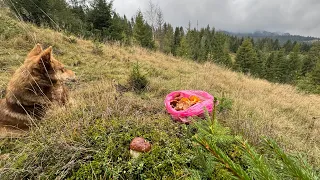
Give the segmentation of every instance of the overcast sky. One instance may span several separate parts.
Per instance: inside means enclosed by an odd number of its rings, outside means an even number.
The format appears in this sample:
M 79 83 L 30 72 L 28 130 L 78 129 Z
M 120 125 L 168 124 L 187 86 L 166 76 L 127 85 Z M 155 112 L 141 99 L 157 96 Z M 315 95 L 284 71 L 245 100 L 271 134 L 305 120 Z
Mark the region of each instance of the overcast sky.
M 206 26 L 208 24 L 220 30 L 226 30 L 234 32 L 252 32 L 258 30 L 265 30 L 273 32 L 288 32 L 292 34 L 296 34 L 308 36 L 313 36 L 320 37 L 320 0 L 153 0 L 154 3 L 159 5 L 164 14 L 165 21 L 170 23 L 175 26 L 180 26 L 187 27 L 190 19 L 193 27 L 196 27 L 197 19 L 200 27 Z M 118 13 L 122 15 L 125 14 L 129 17 L 133 17 L 139 8 L 144 12 L 148 9 L 148 0 L 114 0 L 114 7 Z

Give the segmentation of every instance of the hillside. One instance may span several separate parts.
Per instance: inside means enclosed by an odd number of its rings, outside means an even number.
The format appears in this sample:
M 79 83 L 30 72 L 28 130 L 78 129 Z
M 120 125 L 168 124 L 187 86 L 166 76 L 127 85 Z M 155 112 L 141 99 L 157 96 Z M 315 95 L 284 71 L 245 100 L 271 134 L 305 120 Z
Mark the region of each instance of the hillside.
M 38 126 L 32 129 L 26 137 L 17 139 L 4 139 L 0 144 L 0 154 L 11 153 L 9 159 L 0 161 L 0 174 L 29 178 L 35 176 L 51 179 L 56 176 L 62 178 L 70 176 L 70 172 L 81 167 L 82 171 L 77 172 L 79 176 L 94 168 L 99 169 L 101 164 L 95 162 L 97 158 L 106 163 L 107 171 L 116 179 L 132 173 L 148 172 L 151 179 L 161 175 L 170 179 L 190 176 L 192 171 L 185 169 L 192 158 L 189 146 L 193 145 L 188 136 L 188 127 L 172 121 L 165 110 L 163 101 L 166 95 L 171 91 L 183 89 L 198 89 L 206 91 L 220 99 L 226 99 L 233 102 L 229 110 L 219 112 L 218 119 L 223 125 L 230 128 L 234 134 L 241 135 L 258 147 L 262 136 L 268 136 L 277 140 L 286 151 L 295 153 L 300 152 L 307 155 L 309 161 L 316 167 L 320 164 L 320 120 L 320 96 L 299 93 L 293 86 L 275 84 L 262 80 L 249 77 L 209 63 L 199 64 L 187 59 L 181 59 L 137 47 L 124 47 L 117 44 L 97 44 L 90 41 L 70 37 L 48 29 L 41 29 L 28 24 L 18 22 L 0 12 L 0 92 L 4 92 L 6 86 L 13 72 L 23 61 L 28 51 L 38 42 L 46 46 L 53 45 L 55 57 L 64 63 L 77 74 L 78 80 L 76 84 L 70 84 L 72 101 L 69 105 L 64 108 L 55 107 Z M 132 92 L 120 93 L 116 91 L 113 81 L 126 85 L 132 66 L 138 62 L 150 82 L 146 92 L 141 94 Z M 144 156 L 144 161 L 137 163 L 129 160 L 128 149 L 128 144 L 134 136 L 143 136 L 153 143 L 153 152 Z M 94 174 L 100 172 L 96 171 L 91 174 L 94 180 Z

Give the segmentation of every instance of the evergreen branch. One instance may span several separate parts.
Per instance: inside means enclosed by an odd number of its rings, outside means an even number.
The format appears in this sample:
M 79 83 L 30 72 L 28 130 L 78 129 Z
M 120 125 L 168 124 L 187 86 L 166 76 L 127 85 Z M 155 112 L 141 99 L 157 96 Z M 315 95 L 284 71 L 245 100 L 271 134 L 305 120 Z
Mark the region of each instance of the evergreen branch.
M 266 162 L 265 158 L 261 155 L 258 154 L 247 142 L 242 140 L 239 138 L 238 137 L 238 141 L 241 146 L 240 146 L 242 151 L 244 152 L 244 157 L 248 162 L 249 166 L 249 170 L 253 173 L 251 174 L 257 178 L 265 180 L 273 180 L 280 179 L 275 173 L 270 165 L 266 163 Z
M 286 154 L 285 153 L 277 144 L 276 142 L 270 139 L 264 139 L 265 142 L 272 151 L 275 152 L 276 157 L 280 159 L 283 163 L 283 169 L 288 176 L 293 178 L 308 180 L 316 180 L 320 178 L 316 176 L 310 167 L 304 166 L 304 168 L 302 168 L 301 163 L 298 162 L 298 161 L 291 157 Z
M 240 165 L 234 163 L 222 150 L 213 143 L 207 143 L 209 142 L 204 139 L 200 138 L 196 134 L 195 138 L 198 143 L 204 148 L 212 154 L 217 160 L 219 162 L 231 173 L 236 177 L 239 179 L 246 180 L 250 180 L 250 178 L 246 172 L 242 169 Z

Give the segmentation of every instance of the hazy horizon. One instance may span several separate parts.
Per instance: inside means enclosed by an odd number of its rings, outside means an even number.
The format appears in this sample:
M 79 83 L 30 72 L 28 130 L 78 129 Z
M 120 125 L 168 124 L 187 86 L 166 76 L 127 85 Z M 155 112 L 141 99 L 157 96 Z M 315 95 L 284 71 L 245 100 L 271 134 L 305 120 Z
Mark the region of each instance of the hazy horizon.
M 209 23 L 210 27 L 214 27 L 218 30 L 223 30 L 238 33 L 252 33 L 256 31 L 263 31 L 289 33 L 293 35 L 298 35 L 320 37 L 320 10 L 320 1 L 314 0 L 306 0 L 302 2 L 297 0 L 271 0 L 267 1 L 259 0 L 227 0 L 223 1 L 215 0 L 200 0 L 196 1 L 192 0 L 153 0 L 152 2 L 159 5 L 163 12 L 165 21 L 168 22 L 174 26 L 180 26 L 187 27 L 190 20 L 192 27 L 197 27 L 197 20 L 200 27 L 206 27 Z M 143 13 L 147 10 L 149 0 L 114 0 L 114 7 L 117 13 L 131 17 L 135 15 L 139 8 Z

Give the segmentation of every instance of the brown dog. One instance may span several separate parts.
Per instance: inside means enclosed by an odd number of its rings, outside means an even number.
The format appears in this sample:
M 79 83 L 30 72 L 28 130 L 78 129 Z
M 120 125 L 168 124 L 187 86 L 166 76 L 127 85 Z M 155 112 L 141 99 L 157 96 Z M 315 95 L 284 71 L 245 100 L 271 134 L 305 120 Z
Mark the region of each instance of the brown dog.
M 63 83 L 68 80 L 74 80 L 75 76 L 74 72 L 65 68 L 64 65 L 57 60 L 52 55 L 52 46 L 45 50 L 42 50 L 41 44 L 37 44 L 30 52 L 23 64 L 14 74 L 8 85 L 5 98 L 0 100 L 0 137 L 2 132 L 2 137 L 4 132 L 8 132 L 18 130 L 26 130 L 33 124 L 35 120 L 42 118 L 45 114 L 48 107 L 52 102 L 56 102 L 60 104 L 65 104 L 68 99 L 68 94 L 66 86 Z

